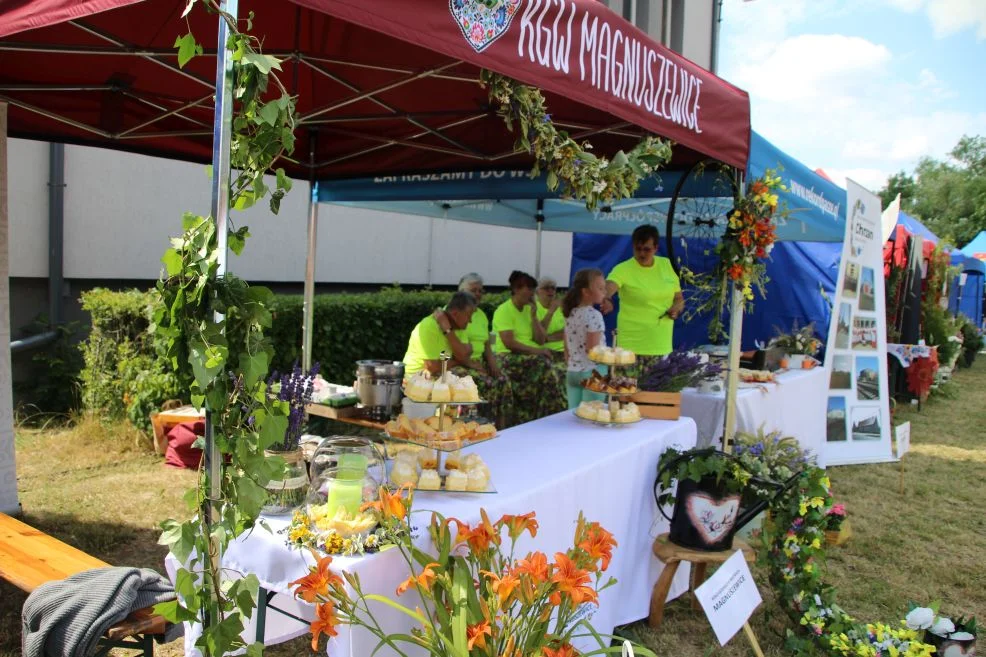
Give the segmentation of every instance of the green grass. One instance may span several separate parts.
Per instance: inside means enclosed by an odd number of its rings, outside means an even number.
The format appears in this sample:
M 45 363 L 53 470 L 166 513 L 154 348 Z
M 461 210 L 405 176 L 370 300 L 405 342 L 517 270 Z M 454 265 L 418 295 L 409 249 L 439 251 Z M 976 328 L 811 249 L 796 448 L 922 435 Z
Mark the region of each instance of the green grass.
M 901 410 L 897 420 L 912 422 L 912 453 L 905 457 L 904 494 L 899 493 L 900 471 L 898 464 L 847 466 L 829 469 L 836 497 L 847 505 L 854 536 L 846 546 L 830 549 L 826 580 L 837 587 L 840 605 L 862 620 L 893 620 L 902 617 L 909 600 L 926 602 L 940 598 L 943 610 L 986 617 L 986 521 L 981 500 L 986 499 L 986 403 L 986 361 L 980 360 L 973 369 L 957 371 L 949 398 L 932 398 L 919 413 L 913 406 Z M 25 521 L 112 564 L 148 567 L 163 572 L 164 549 L 157 545 L 159 521 L 186 513 L 180 497 L 195 481 L 194 473 L 165 467 L 160 457 L 150 454 L 141 435 L 125 427 L 83 420 L 70 427 L 43 430 L 19 428 L 16 433 L 18 485 Z M 623 628 L 623 633 L 647 645 L 660 655 L 691 657 L 747 655 L 752 652 L 741 634 L 720 649 L 702 613 L 693 611 L 685 598 L 668 604 L 662 629 L 653 632 L 642 622 Z M 785 655 L 782 636 L 790 624 L 775 602 L 760 566 L 753 566 L 765 602 L 750 621 L 767 656 Z M 0 583 L 0 657 L 20 654 L 19 612 L 26 596 L 7 583 Z M 273 655 L 311 655 L 308 640 L 301 638 L 268 650 Z M 160 657 L 177 657 L 182 654 L 182 640 L 155 649 Z

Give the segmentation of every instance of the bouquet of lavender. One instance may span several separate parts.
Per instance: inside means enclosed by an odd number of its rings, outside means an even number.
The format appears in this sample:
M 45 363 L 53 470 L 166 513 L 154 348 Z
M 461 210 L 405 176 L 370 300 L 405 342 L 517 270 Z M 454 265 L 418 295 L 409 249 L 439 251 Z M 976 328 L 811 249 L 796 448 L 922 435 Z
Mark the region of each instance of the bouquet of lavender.
M 314 381 L 320 368 L 319 362 L 314 364 L 309 372 L 305 373 L 296 361 L 291 372 L 280 374 L 276 371 L 272 374 L 268 382 L 269 389 L 277 391 L 278 400 L 288 402 L 289 408 L 288 427 L 282 442 L 276 443 L 269 448 L 273 451 L 288 452 L 298 448 L 305 416 L 305 406 L 311 402 L 314 389 Z
M 722 367 L 717 363 L 702 363 L 699 355 L 690 353 L 686 351 L 673 351 L 666 356 L 657 360 L 643 370 L 642 374 L 638 381 L 638 387 L 642 390 L 652 392 L 680 392 L 683 388 L 695 385 L 702 379 L 719 375 Z

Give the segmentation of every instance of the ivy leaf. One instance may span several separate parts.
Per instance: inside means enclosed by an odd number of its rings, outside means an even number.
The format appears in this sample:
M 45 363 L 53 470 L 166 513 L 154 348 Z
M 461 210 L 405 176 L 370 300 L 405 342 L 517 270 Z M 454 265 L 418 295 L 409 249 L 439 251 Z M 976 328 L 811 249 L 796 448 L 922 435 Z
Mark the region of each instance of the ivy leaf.
M 165 252 L 161 259 L 162 262 L 165 266 L 168 277 L 176 276 L 182 271 L 182 256 L 174 249 L 169 247 Z
M 288 418 L 283 416 L 272 416 L 266 418 L 261 429 L 259 439 L 259 447 L 264 450 L 276 443 L 283 441 L 288 427 Z
M 189 352 L 188 361 L 192 368 L 196 383 L 203 389 L 208 387 L 222 369 L 224 362 L 218 358 L 215 349 L 210 349 L 200 340 L 191 340 L 189 344 Z
M 190 32 L 185 35 L 176 39 L 174 47 L 178 48 L 178 63 L 180 68 L 183 68 L 195 55 L 204 53 L 202 46 L 196 43 L 194 36 Z
M 242 60 L 243 63 L 253 65 L 261 74 L 268 75 L 272 69 L 281 70 L 279 60 L 274 57 L 257 53 L 250 52 L 243 55 Z
M 269 366 L 268 358 L 266 352 L 262 352 L 251 355 L 247 353 L 241 353 L 239 359 L 239 365 L 244 377 L 244 384 L 246 388 L 251 388 L 267 374 Z
M 258 123 L 262 121 L 271 126 L 277 126 L 281 108 L 276 101 L 272 101 L 265 104 L 261 107 L 258 113 Z
M 229 233 L 228 238 L 228 247 L 237 255 L 241 255 L 244 248 L 246 239 L 250 236 L 250 234 L 247 226 L 244 226 L 236 231 Z
M 282 168 L 277 168 L 275 172 L 276 176 L 276 185 L 279 190 L 290 191 L 292 187 L 292 181 L 286 174 L 285 170 Z
M 247 657 L 262 657 L 264 654 L 264 644 L 260 642 L 255 642 L 247 646 L 246 653 Z
M 255 517 L 259 514 L 261 509 L 266 502 L 268 494 L 266 489 L 260 486 L 248 477 L 243 477 L 238 480 L 236 485 L 238 505 L 243 513 L 250 517 Z M 283 433 L 281 437 L 283 440 Z
M 203 654 L 225 655 L 243 643 L 240 637 L 244 629 L 242 620 L 239 615 L 229 615 L 217 624 L 210 626 L 198 640 L 195 645 L 203 650 Z

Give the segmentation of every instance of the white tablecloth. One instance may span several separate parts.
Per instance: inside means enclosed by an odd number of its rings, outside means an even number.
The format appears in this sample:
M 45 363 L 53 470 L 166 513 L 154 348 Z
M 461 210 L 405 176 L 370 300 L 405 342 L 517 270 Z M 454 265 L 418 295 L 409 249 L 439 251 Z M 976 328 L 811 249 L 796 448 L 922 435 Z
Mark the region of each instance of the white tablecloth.
M 647 617 L 651 590 L 663 567 L 650 551 L 654 536 L 668 530 L 667 523 L 657 511 L 652 492 L 659 457 L 667 447 L 692 448 L 696 441 L 696 427 L 688 417 L 675 422 L 648 420 L 615 429 L 588 425 L 565 412 L 503 431 L 497 439 L 474 447 L 490 467 L 497 494 L 476 495 L 417 492 L 414 509 L 439 512 L 472 524 L 479 520 L 482 506 L 494 520 L 504 513 L 517 514 L 535 511 L 541 528 L 534 540 L 525 534 L 518 547 L 521 554 L 535 548 L 550 556 L 571 547 L 576 521 L 580 511 L 613 533 L 618 542 L 608 573 L 617 579 L 619 584 L 603 592 L 591 622 L 599 632 L 610 633 L 615 626 Z M 288 549 L 278 531 L 287 520 L 270 518 L 265 520 L 275 534 L 257 526 L 251 535 L 233 543 L 223 558 L 224 566 L 232 571 L 255 573 L 265 588 L 281 593 L 272 603 L 280 607 L 287 603 L 304 618 L 312 618 L 312 608 L 291 599 L 288 583 L 307 573 L 307 554 Z M 359 574 L 364 591 L 394 596 L 397 585 L 408 576 L 407 567 L 395 550 L 356 558 L 334 558 L 333 567 Z M 377 642 L 367 633 L 343 630 L 329 645 L 329 654 L 363 657 L 371 653 Z M 269 609 L 266 621 L 265 644 L 272 645 L 306 633 L 308 628 Z M 383 605 L 373 606 L 381 625 L 396 633 L 410 630 L 409 619 Z M 688 568 L 680 568 L 669 597 L 676 597 L 687 590 Z M 418 542 L 427 548 L 428 512 L 417 516 Z M 186 627 L 186 654 L 198 633 Z M 173 575 L 176 563 L 169 557 L 168 570 Z M 410 592 L 402 602 L 414 607 Z M 247 628 L 252 642 L 254 628 Z
M 741 387 L 737 395 L 737 430 L 755 433 L 763 424 L 765 431 L 780 430 L 784 435 L 797 437 L 802 447 L 817 457 L 819 465 L 824 467 L 824 455 L 828 382 L 824 368 L 818 367 L 810 370 L 794 370 L 777 374 L 777 384 L 759 384 L 755 387 Z M 725 413 L 725 393 L 699 393 L 695 388 L 686 388 L 682 393 L 681 415 L 693 418 L 698 426 L 698 446 L 721 445 Z

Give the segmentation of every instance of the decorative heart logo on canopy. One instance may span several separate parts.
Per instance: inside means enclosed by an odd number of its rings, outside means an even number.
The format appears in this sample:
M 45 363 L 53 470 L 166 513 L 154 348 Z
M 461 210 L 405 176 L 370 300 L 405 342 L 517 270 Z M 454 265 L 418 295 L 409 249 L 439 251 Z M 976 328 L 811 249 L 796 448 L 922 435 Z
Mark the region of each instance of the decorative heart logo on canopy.
M 449 0 L 449 9 L 466 40 L 476 52 L 481 52 L 493 43 L 509 29 L 511 22 L 520 5 L 520 0 Z
M 686 510 L 689 518 L 704 542 L 708 545 L 718 542 L 732 531 L 739 509 L 739 498 L 735 496 L 719 500 L 703 493 L 692 493 L 686 501 Z

